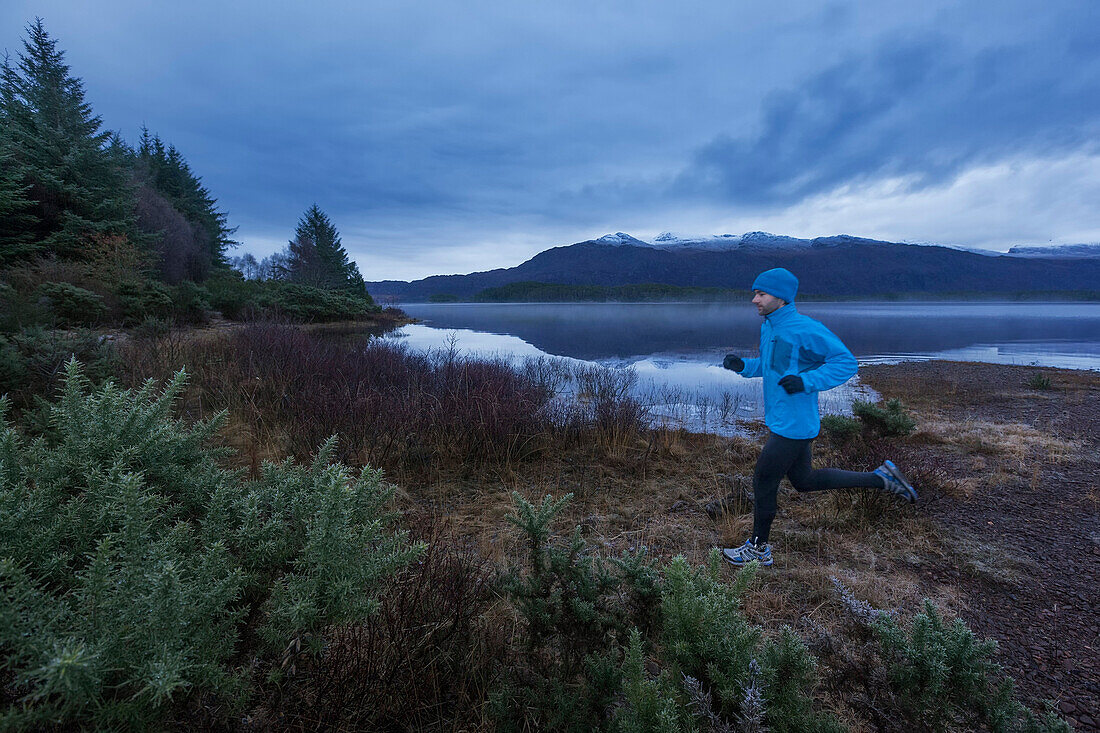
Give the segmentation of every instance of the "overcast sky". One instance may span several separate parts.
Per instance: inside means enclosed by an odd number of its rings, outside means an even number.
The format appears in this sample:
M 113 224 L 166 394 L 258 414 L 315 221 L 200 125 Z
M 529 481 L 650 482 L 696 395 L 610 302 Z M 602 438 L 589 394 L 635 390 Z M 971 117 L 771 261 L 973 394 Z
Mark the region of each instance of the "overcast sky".
M 748 2 L 741 0 L 530 2 L 523 0 L 296 2 L 222 0 L 179 3 L 4 0 L 0 8 L 0 48 L 18 52 L 25 27 L 37 14 L 55 37 L 105 125 L 134 143 L 143 124 L 180 149 L 240 230 L 241 249 L 262 256 L 284 246 L 305 209 L 315 202 L 330 215 L 367 280 L 403 279 L 516 265 L 543 249 L 621 231 L 649 239 L 664 231 L 704 235 L 761 230 L 802 237 L 838 234 L 1005 249 L 1015 244 L 1100 242 L 1100 2 L 994 0 L 947 2 Z

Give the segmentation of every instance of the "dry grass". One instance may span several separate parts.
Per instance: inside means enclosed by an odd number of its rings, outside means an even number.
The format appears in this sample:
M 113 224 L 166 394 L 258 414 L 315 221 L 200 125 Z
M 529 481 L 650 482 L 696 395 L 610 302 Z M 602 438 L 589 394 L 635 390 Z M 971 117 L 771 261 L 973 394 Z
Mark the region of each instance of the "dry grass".
M 1078 454 L 1083 447 L 1083 442 L 1059 437 L 1019 422 L 993 422 L 982 420 L 950 420 L 938 415 L 929 415 L 922 418 L 918 423 L 918 431 L 913 439 L 953 446 L 967 454 L 989 455 L 1007 457 L 1021 461 L 1033 461 L 1037 459 L 1058 463 L 1066 461 Z
M 666 560 L 681 554 L 693 563 L 703 563 L 713 548 L 739 545 L 752 529 L 752 506 L 746 502 L 713 521 L 702 508 L 708 502 L 728 495 L 733 481 L 749 481 L 760 445 L 756 440 L 722 438 L 677 432 L 654 439 L 661 449 L 637 447 L 612 459 L 600 448 L 566 447 L 516 467 L 506 476 L 453 476 L 432 484 L 406 485 L 402 509 L 411 518 L 419 513 L 444 514 L 451 530 L 477 544 L 489 556 L 501 563 L 517 562 L 523 553 L 516 536 L 503 519 L 512 509 L 511 492 L 515 490 L 530 500 L 549 495 L 575 494 L 562 520 L 563 531 L 579 525 L 588 543 L 610 555 L 644 546 L 655 559 Z M 830 625 L 840 624 L 841 609 L 835 604 L 828 578 L 833 574 L 849 579 L 853 588 L 871 591 L 863 597 L 883 606 L 915 611 L 924 597 L 942 598 L 945 604 L 957 601 L 952 590 L 921 584 L 920 566 L 943 555 L 942 541 L 930 522 L 909 506 L 879 492 L 859 490 L 803 495 L 785 487 L 780 491 L 780 513 L 772 533 L 776 562 L 759 579 L 745 601 L 749 618 L 773 630 L 784 624 L 796 625 L 807 614 Z

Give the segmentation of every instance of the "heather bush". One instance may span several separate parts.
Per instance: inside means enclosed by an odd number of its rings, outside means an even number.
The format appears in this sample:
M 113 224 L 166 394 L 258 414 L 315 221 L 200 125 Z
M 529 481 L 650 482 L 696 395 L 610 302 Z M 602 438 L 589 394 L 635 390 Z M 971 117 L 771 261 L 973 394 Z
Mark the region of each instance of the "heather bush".
M 209 446 L 225 415 L 189 427 L 171 416 L 185 382 L 183 371 L 160 393 L 152 380 L 133 392 L 109 383 L 95 390 L 74 359 L 67 366 L 62 394 L 44 407 L 36 432 L 19 432 L 7 416 L 7 400 L 0 403 L 0 653 L 7 662 L 0 727 L 34 729 L 46 724 L 103 728 L 154 726 L 188 697 L 207 693 L 237 711 L 246 700 L 250 670 L 234 661 L 245 651 L 277 676 L 290 651 L 307 656 L 318 652 L 329 626 L 361 621 L 379 606 L 374 592 L 384 580 L 416 557 L 421 548 L 390 528 L 394 517 L 383 510 L 391 492 L 369 468 L 356 477 L 343 465 L 329 465 L 334 443 L 327 442 L 311 465 L 266 464 L 258 480 L 246 481 L 220 464 L 225 452 Z
M 378 593 L 379 607 L 367 623 L 353 623 L 333 628 L 322 651 L 313 657 L 295 657 L 292 674 L 273 687 L 259 714 L 277 717 L 283 730 L 349 730 L 432 729 L 478 719 L 495 659 L 500 657 L 504 641 L 484 616 L 496 600 L 491 588 L 495 575 L 485 561 L 438 530 L 428 530 L 425 550 L 418 560 L 382 582 Z
M 460 464 L 472 470 L 486 463 L 508 463 L 540 450 L 543 435 L 574 420 L 554 409 L 554 390 L 531 372 L 518 371 L 505 361 L 465 358 L 449 352 L 426 354 L 413 352 L 396 343 L 378 340 L 349 342 L 322 338 L 292 327 L 257 323 L 214 338 L 182 342 L 176 337 L 135 341 L 125 349 L 129 383 L 137 384 L 148 375 L 163 377 L 186 362 L 207 405 L 229 409 L 249 426 L 251 439 L 303 458 L 332 434 L 340 436 L 339 458 L 350 463 L 366 463 L 393 471 L 431 471 L 435 466 Z

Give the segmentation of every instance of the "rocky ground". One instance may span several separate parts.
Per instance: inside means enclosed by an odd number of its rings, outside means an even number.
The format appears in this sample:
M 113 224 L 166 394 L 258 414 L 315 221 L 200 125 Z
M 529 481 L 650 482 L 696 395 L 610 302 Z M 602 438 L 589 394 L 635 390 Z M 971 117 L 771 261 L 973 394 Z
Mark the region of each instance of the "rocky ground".
M 999 566 L 1000 572 L 978 572 L 961 562 L 923 563 L 919 570 L 929 584 L 954 584 L 961 593 L 960 615 L 981 635 L 999 641 L 1001 661 L 1025 697 L 1053 699 L 1061 713 L 1081 730 L 1100 730 L 1100 489 L 1096 480 L 1100 469 L 1100 373 L 980 364 L 929 362 L 862 368 L 862 378 L 885 396 L 899 396 L 922 413 L 936 415 L 937 432 L 951 442 L 923 446 L 949 474 L 961 477 L 975 490 L 933 497 L 922 507 L 935 524 L 957 542 L 985 550 L 969 553 L 975 562 Z M 1018 429 L 1032 440 L 1019 439 L 1013 451 L 1013 434 L 1004 425 L 1026 426 L 1051 439 L 1046 451 L 1035 450 L 1042 438 Z M 1071 451 L 1058 459 L 1059 442 Z M 961 439 L 952 442 L 952 428 Z

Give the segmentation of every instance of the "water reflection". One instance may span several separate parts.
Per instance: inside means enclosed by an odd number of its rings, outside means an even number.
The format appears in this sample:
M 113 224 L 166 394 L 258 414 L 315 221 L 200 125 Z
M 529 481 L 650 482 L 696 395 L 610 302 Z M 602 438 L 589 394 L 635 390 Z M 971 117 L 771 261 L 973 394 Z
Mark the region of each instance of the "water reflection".
M 860 359 L 868 362 L 912 358 L 948 358 L 1078 368 L 1100 369 L 1100 303 L 999 303 L 808 303 L 799 305 L 801 311 L 826 323 Z M 447 330 L 457 329 L 513 336 L 544 353 L 586 360 L 641 359 L 656 356 L 686 356 L 698 361 L 713 361 L 728 351 L 755 353 L 761 320 L 748 304 L 409 304 L 403 308 L 430 327 Z
M 534 357 L 555 356 L 571 366 L 594 363 L 614 368 L 632 368 L 638 375 L 636 390 L 657 420 L 694 429 L 726 433 L 738 432 L 738 420 L 760 417 L 762 398 L 759 380 L 747 380 L 718 366 L 724 353 L 756 354 L 761 319 L 748 304 L 409 304 L 403 309 L 424 323 L 402 328 L 393 335 L 415 349 L 455 348 L 464 353 L 518 360 Z M 823 321 L 844 341 L 863 364 L 934 358 L 1089 369 L 1100 369 L 1100 304 L 968 303 L 808 303 L 799 305 L 801 311 Z M 828 413 L 848 413 L 853 399 L 875 397 L 858 379 L 821 395 L 822 410 Z
M 743 432 L 745 421 L 762 417 L 762 392 L 760 379 L 746 379 L 698 356 L 670 355 L 625 359 L 620 358 L 587 360 L 549 355 L 518 337 L 463 329 L 440 329 L 422 325 L 408 325 L 386 336 L 401 342 L 411 349 L 423 351 L 454 350 L 465 355 L 505 359 L 517 365 L 534 358 L 554 358 L 570 369 L 596 364 L 613 369 L 632 369 L 637 377 L 633 394 L 648 407 L 655 424 L 729 435 Z M 823 412 L 834 414 L 850 414 L 853 399 L 872 399 L 875 394 L 856 379 L 841 387 L 821 394 L 820 401 Z

